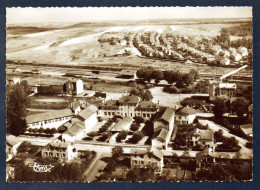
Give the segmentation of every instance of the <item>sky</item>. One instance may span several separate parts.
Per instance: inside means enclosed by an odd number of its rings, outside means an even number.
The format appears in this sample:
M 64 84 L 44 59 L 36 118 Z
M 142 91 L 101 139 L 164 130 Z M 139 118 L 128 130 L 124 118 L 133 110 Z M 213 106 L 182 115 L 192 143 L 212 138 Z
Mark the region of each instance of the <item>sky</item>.
M 252 7 L 103 7 L 99 8 L 95 7 L 88 7 L 84 8 L 6 8 L 6 24 L 19 23 L 26 23 L 49 22 L 80 22 L 97 21 L 120 20 L 135 20 L 158 19 L 168 19 L 191 18 L 239 18 L 252 17 Z

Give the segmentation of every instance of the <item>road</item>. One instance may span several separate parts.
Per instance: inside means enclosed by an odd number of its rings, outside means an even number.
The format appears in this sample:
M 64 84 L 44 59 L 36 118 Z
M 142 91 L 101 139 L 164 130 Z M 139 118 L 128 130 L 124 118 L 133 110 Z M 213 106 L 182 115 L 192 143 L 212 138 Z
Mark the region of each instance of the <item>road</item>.
M 83 175 L 84 175 L 84 180 L 88 181 L 89 182 L 94 181 L 96 176 L 99 174 L 99 170 L 103 170 L 106 167 L 107 163 L 105 163 L 105 162 L 101 160 L 101 158 L 106 157 L 110 157 L 112 156 L 111 152 L 109 153 L 97 153 L 96 157 L 95 158 L 92 162 L 88 169 L 85 171 Z

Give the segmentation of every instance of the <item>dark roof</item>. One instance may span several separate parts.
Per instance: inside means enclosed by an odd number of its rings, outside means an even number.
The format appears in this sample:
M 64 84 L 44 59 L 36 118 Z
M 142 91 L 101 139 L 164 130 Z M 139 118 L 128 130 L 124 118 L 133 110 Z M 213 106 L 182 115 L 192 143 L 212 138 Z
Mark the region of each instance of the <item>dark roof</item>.
M 117 105 L 117 100 L 109 100 L 105 102 L 101 105 L 104 107 L 116 107 Z
M 96 110 L 98 110 L 96 106 L 92 105 L 90 105 L 78 114 L 80 116 L 85 120 L 87 119 L 92 115 L 98 111 Z
M 158 107 L 158 105 L 150 101 L 140 101 L 138 107 L 147 108 L 154 108 Z
M 188 115 L 192 115 L 197 113 L 198 112 L 194 109 L 189 107 L 184 107 L 176 111 L 176 115 L 186 115 L 184 116 Z
M 39 122 L 41 121 L 45 121 L 47 120 L 59 118 L 68 116 L 72 116 L 73 114 L 72 110 L 68 108 L 66 109 L 58 110 L 45 112 L 36 114 L 29 115 L 26 117 L 26 121 L 28 124 L 33 123 Z
M 173 109 L 169 108 L 167 108 L 164 112 L 160 119 L 162 119 L 168 122 L 170 122 L 171 119 L 174 115 L 175 111 Z
M 139 100 L 138 101 L 138 97 L 134 96 L 122 96 L 119 100 L 118 102 L 121 104 L 137 104 Z
M 131 76 L 135 74 L 136 72 L 136 70 L 127 70 L 123 69 L 123 70 L 119 72 L 119 75 L 131 75 Z

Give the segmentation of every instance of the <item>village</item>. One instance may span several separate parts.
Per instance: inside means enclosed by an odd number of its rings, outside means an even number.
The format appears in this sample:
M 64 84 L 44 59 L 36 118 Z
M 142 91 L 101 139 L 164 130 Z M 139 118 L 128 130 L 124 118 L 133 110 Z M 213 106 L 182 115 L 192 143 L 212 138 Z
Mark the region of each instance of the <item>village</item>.
M 58 98 L 71 98 L 66 109 L 45 110 L 38 113 L 32 112 L 25 117 L 26 127 L 23 133 L 16 137 L 12 135 L 7 135 L 7 143 L 6 152 L 8 168 L 7 173 L 8 180 L 14 178 L 14 164 L 21 155 L 28 157 L 24 163 L 42 158 L 47 158 L 56 162 L 64 163 L 83 162 L 88 162 L 81 177 L 85 181 L 99 181 L 122 180 L 130 176 L 130 180 L 135 180 L 131 173 L 134 168 L 150 168 L 156 179 L 167 180 L 193 180 L 199 179 L 203 172 L 210 172 L 212 166 L 230 167 L 230 164 L 237 167 L 241 164 L 250 169 L 252 161 L 252 104 L 246 100 L 246 108 L 242 115 L 232 108 L 221 111 L 221 102 L 217 101 L 220 97 L 225 98 L 224 105 L 228 102 L 233 106 L 234 102 L 241 101 L 241 95 L 249 89 L 238 88 L 242 80 L 235 83 L 231 76 L 246 69 L 245 65 L 222 76 L 218 79 L 209 81 L 206 96 L 193 95 L 180 99 L 172 106 L 161 105 L 160 102 L 133 91 L 124 93 L 113 98 L 104 92 L 97 92 L 85 89 L 84 82 L 77 78 L 69 78 L 64 84 L 47 86 L 37 85 L 27 87 L 31 98 L 40 97 L 39 101 L 44 101 L 44 96 L 52 103 Z M 120 77 L 132 80 L 140 80 L 140 71 L 135 72 L 125 70 L 120 73 Z M 20 78 L 14 78 L 7 81 L 8 87 L 24 84 Z M 114 158 L 116 152 L 121 160 L 113 164 L 106 159 Z M 229 174 L 227 181 L 239 177 Z M 24 154 L 20 151 L 29 149 L 33 151 Z M 113 167 L 114 173 L 107 169 Z M 222 124 L 216 123 L 221 118 Z M 87 91 L 89 97 L 84 97 Z M 217 116 L 218 112 L 223 114 Z M 242 123 L 237 121 L 243 119 Z M 59 104 L 59 100 L 55 105 Z

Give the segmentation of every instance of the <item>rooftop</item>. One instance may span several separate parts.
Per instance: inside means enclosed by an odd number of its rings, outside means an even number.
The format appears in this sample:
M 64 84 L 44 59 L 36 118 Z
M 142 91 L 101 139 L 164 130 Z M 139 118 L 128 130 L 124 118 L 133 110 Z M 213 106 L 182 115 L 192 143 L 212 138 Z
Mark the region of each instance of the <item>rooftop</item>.
M 16 136 L 10 135 L 6 137 L 6 143 L 10 146 L 12 147 L 13 146 L 21 142 L 15 137 Z
M 35 114 L 29 115 L 26 117 L 26 121 L 29 125 L 31 123 L 35 123 L 37 122 L 49 120 L 57 118 L 60 118 L 68 116 L 72 116 L 73 114 L 72 110 L 68 108 L 66 109 L 50 111 L 42 113 Z
M 196 114 L 198 112 L 194 109 L 189 107 L 182 107 L 184 108 L 180 108 L 180 109 L 176 111 L 176 115 L 184 115 L 184 116 Z
M 232 89 L 236 89 L 236 84 L 234 83 L 219 83 L 219 88 L 225 88 Z
M 78 123 L 73 124 L 73 126 L 66 130 L 63 134 L 67 134 L 72 137 L 76 135 L 85 128 L 83 123 L 82 122 L 78 122 Z
M 138 97 L 134 96 L 122 96 L 119 100 L 118 102 L 121 104 L 137 104 L 139 101 Z
M 85 121 L 87 119 L 92 115 L 98 111 L 96 110 L 98 110 L 96 106 L 92 105 L 89 105 L 89 106 L 79 113 L 79 117 L 80 115 Z
M 135 74 L 136 72 L 136 70 L 126 70 L 124 69 L 120 71 L 119 74 L 120 75 L 131 75 L 131 76 Z
M 121 131 L 126 130 L 128 131 L 132 122 L 132 118 L 128 116 L 129 117 L 126 117 L 122 119 L 117 123 L 116 123 L 112 129 L 110 130 L 113 131 Z

